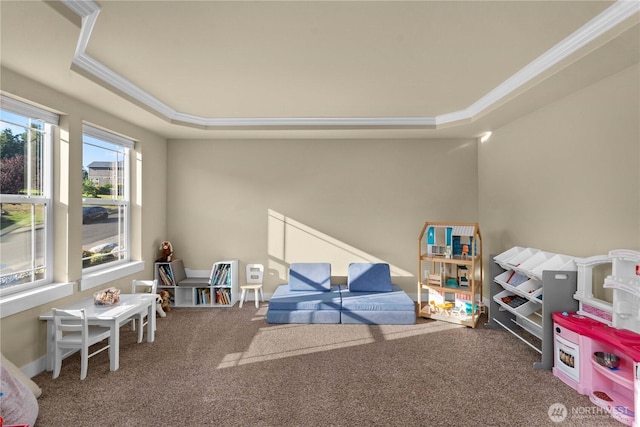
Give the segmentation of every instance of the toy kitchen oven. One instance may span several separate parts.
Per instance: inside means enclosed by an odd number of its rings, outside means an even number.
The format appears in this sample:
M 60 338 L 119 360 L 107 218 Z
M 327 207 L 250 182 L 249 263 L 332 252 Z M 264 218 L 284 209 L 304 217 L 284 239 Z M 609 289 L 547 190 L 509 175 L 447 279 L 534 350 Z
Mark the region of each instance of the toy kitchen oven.
M 562 378 L 566 383 L 568 379 L 571 386 L 583 394 L 581 390 L 578 390 L 580 382 L 580 336 L 571 327 L 566 324 L 562 318 L 558 319 L 554 318 L 554 371 L 556 370 L 562 374 Z
M 640 252 L 628 250 L 612 250 L 608 255 L 576 260 L 578 267 L 578 287 L 575 297 L 579 302 L 579 311 L 574 313 L 553 313 L 554 329 L 554 361 L 553 374 L 580 393 L 589 396 L 592 403 L 606 410 L 614 418 L 627 425 L 640 426 L 640 417 L 635 418 L 635 412 L 640 406 Z M 603 293 L 594 291 L 593 269 L 605 264 L 610 264 L 612 273 L 603 280 L 602 289 L 612 289 L 612 302 L 594 297 Z

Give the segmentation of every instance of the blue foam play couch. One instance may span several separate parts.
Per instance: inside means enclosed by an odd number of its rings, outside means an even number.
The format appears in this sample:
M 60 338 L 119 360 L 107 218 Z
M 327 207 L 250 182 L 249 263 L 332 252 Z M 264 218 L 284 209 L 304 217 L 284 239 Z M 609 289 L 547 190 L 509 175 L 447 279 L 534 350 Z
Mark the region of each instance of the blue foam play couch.
M 329 263 L 291 263 L 289 271 L 289 284 L 279 286 L 270 299 L 266 319 L 268 323 L 340 323 L 340 309 L 341 305 L 340 290 L 338 286 L 332 287 L 330 282 L 331 274 L 331 267 Z
M 292 263 L 289 272 L 289 283 L 278 287 L 270 300 L 266 319 L 268 323 L 340 323 L 363 324 L 415 324 L 415 305 L 409 296 L 399 287 L 391 283 L 389 265 L 384 263 L 353 263 L 349 265 L 347 280 L 347 285 L 330 285 L 331 267 L 329 263 Z
M 384 263 L 353 263 L 348 266 L 347 289 L 341 290 L 341 323 L 374 324 L 414 324 L 416 318 L 414 302 L 400 287 L 391 283 L 391 279 L 389 265 Z

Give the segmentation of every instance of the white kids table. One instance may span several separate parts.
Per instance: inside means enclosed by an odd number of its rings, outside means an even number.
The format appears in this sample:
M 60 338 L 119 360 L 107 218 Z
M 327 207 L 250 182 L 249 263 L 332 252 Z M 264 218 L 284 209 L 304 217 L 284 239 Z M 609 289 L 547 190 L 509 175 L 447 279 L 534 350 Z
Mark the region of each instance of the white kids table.
M 147 327 L 147 342 L 153 342 L 155 338 L 156 299 L 154 294 L 121 294 L 119 303 L 111 306 L 96 306 L 92 297 L 80 301 L 65 307 L 59 308 L 70 310 L 85 309 L 89 325 L 96 325 L 110 328 L 110 342 L 109 355 L 111 372 L 119 369 L 119 330 L 121 325 L 128 322 L 132 316 L 147 311 L 148 322 Z M 53 317 L 53 311 L 40 315 L 39 320 L 47 321 L 47 356 L 46 363 L 48 372 L 53 370 L 54 342 L 55 335 Z

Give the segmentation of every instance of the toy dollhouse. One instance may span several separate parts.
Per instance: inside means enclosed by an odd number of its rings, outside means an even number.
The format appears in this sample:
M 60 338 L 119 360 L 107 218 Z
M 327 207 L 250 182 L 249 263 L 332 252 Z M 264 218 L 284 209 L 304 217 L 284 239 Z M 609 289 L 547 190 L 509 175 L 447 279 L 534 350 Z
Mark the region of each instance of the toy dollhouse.
M 425 222 L 418 239 L 418 277 L 422 278 L 418 283 L 418 316 L 461 324 L 466 326 L 475 327 L 484 308 L 481 303 L 482 253 L 482 242 L 478 223 L 436 222 Z
M 613 418 L 627 425 L 640 426 L 640 421 L 635 416 L 636 408 L 640 408 L 640 252 L 629 250 L 612 250 L 606 255 L 576 260 L 578 268 L 578 285 L 575 297 L 579 302 L 579 310 L 574 313 L 554 313 L 554 363 L 553 374 L 582 394 L 587 395 L 593 403 L 609 412 Z M 612 272 L 601 281 L 597 280 L 595 271 L 610 266 Z

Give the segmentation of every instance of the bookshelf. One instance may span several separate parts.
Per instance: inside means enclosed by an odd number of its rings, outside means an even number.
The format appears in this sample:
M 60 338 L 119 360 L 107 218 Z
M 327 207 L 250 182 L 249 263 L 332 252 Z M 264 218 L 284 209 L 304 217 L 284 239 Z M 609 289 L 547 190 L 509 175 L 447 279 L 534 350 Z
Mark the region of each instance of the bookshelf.
M 238 260 L 225 260 L 214 263 L 210 276 L 210 280 L 211 299 L 210 304 L 217 306 L 232 306 L 238 301 Z
M 209 277 L 187 277 L 183 261 L 179 260 L 168 262 L 156 262 L 154 270 L 154 277 L 158 282 L 158 290 L 164 290 L 170 293 L 170 306 L 175 307 L 233 307 L 238 300 L 239 291 L 238 278 L 238 259 L 217 261 L 212 266 Z

